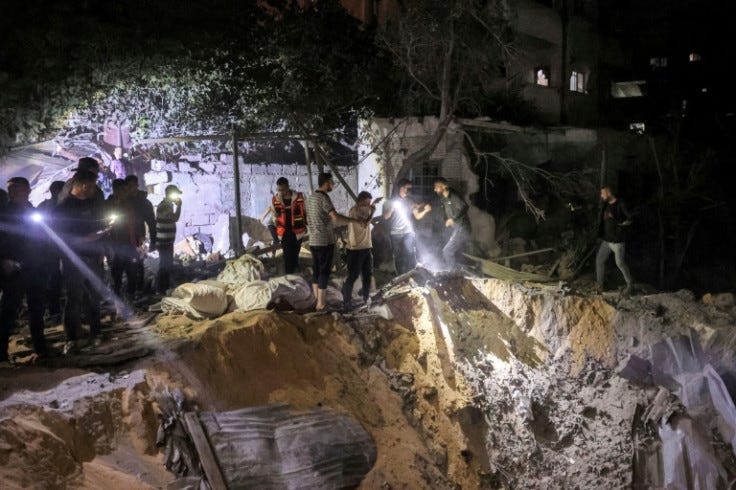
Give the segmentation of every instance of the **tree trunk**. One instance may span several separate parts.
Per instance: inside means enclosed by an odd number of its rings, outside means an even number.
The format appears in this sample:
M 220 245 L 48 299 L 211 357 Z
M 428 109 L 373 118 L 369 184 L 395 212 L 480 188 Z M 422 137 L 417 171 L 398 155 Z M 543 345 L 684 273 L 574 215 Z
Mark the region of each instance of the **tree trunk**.
M 648 139 L 652 152 L 659 180 L 658 187 L 657 209 L 658 229 L 659 251 L 659 263 L 658 286 L 660 289 L 664 289 L 665 285 L 666 254 L 665 229 L 662 211 L 665 202 L 664 195 L 664 178 L 659 158 L 653 138 L 649 135 Z

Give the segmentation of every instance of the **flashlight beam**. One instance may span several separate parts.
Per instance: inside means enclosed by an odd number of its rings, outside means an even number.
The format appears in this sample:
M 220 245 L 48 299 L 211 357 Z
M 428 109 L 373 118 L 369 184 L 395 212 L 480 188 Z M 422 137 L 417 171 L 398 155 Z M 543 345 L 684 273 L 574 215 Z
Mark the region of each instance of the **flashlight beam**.
M 117 305 L 121 303 L 124 316 L 130 316 L 133 312 L 89 267 L 54 231 L 43 222 L 39 222 L 40 225 L 51 239 L 90 283 L 95 290 L 102 296 L 111 296 Z

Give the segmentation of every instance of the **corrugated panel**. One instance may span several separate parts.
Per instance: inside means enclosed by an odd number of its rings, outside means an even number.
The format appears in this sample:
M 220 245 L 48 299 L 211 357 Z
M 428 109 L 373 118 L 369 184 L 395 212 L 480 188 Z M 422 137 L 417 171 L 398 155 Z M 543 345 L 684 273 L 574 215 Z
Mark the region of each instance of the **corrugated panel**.
M 294 413 L 285 405 L 271 405 L 228 412 L 206 412 L 200 414 L 200 420 L 209 439 L 229 489 L 253 488 L 266 489 L 327 488 L 342 488 L 357 486 L 373 465 L 376 458 L 376 447 L 369 434 L 354 420 L 345 415 L 321 411 Z

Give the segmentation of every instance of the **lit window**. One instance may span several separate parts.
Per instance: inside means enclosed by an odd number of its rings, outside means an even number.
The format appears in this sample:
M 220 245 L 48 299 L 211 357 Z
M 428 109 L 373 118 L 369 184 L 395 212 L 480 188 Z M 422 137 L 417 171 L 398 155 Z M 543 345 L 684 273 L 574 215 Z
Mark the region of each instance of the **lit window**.
M 699 53 L 695 52 L 691 52 L 689 55 L 689 60 L 690 62 L 694 62 L 701 61 L 701 56 Z
M 641 97 L 645 94 L 642 89 L 646 82 L 644 81 L 627 81 L 625 82 L 614 82 L 611 86 L 611 95 L 615 98 L 624 98 Z
M 585 76 L 583 72 L 572 71 L 570 79 L 570 83 L 569 87 L 570 91 L 582 93 L 585 93 Z
M 668 58 L 666 57 L 652 57 L 654 58 L 650 58 L 650 67 L 653 69 L 657 69 L 666 68 L 668 64 Z
M 629 124 L 629 130 L 630 130 L 638 134 L 644 134 L 646 127 L 644 122 L 635 122 Z
M 539 67 L 535 69 L 535 84 L 542 86 L 550 86 L 550 72 L 549 67 Z

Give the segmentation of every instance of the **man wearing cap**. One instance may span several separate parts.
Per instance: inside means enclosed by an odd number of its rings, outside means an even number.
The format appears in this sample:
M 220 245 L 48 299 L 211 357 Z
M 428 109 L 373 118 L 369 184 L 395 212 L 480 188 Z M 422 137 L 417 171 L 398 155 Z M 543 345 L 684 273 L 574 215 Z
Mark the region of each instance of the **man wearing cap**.
M 165 197 L 157 207 L 156 218 L 156 246 L 159 252 L 159 266 L 157 282 L 158 290 L 160 294 L 165 294 L 169 288 L 170 282 L 170 274 L 173 264 L 173 255 L 174 243 L 176 235 L 176 224 L 180 217 L 182 200 L 181 199 L 181 190 L 174 185 L 168 185 L 165 190 Z
M 0 217 L 0 272 L 2 276 L 0 283 L 2 291 L 2 305 L 0 309 L 0 363 L 9 362 L 8 349 L 9 337 L 24 298 L 27 300 L 29 325 L 34 348 L 37 355 L 42 356 L 46 354 L 44 335 L 43 304 L 44 279 L 41 246 L 44 234 L 40 223 L 33 221 L 34 208 L 28 199 L 31 189 L 28 180 L 22 177 L 13 177 L 6 183 L 10 201 Z
M 83 157 L 78 160 L 78 164 L 76 168 L 72 169 L 75 173 L 81 170 L 91 172 L 95 175 L 95 182 L 98 178 L 100 169 L 99 161 L 91 157 Z M 72 186 L 73 177 L 66 181 L 58 197 L 57 202 L 59 204 L 66 200 L 70 194 Z M 104 202 L 104 193 L 97 185 L 95 192 L 92 198 L 96 200 L 100 204 Z

